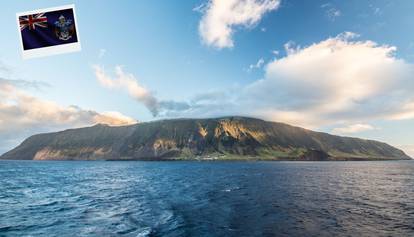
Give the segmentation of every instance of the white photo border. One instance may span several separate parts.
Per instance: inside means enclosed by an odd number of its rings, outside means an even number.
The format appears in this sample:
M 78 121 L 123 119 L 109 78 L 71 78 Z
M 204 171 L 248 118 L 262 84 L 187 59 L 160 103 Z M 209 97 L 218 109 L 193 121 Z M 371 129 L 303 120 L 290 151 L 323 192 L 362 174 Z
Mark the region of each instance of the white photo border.
M 47 56 L 60 54 L 72 52 L 76 52 L 81 51 L 81 48 L 79 32 L 78 23 L 76 15 L 75 7 L 76 6 L 73 4 L 61 6 L 48 8 L 33 10 L 24 12 L 16 13 L 17 29 L 18 29 L 20 45 L 22 57 L 23 59 L 27 59 Z M 20 28 L 19 16 L 30 15 L 38 13 L 48 12 L 61 10 L 65 10 L 68 9 L 72 9 L 74 17 L 75 26 L 77 38 L 77 42 L 66 44 L 45 47 L 39 48 L 34 49 L 24 50 L 22 36 Z

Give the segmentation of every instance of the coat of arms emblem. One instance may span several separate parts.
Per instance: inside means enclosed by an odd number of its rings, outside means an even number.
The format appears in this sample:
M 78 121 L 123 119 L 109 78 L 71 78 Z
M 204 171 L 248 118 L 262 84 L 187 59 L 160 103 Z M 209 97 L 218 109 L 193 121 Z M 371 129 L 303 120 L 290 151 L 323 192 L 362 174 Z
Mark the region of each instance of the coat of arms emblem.
M 72 36 L 74 32 L 74 25 L 72 20 L 70 19 L 66 19 L 62 14 L 55 23 L 55 34 L 58 39 L 63 40 L 65 41 L 70 39 Z

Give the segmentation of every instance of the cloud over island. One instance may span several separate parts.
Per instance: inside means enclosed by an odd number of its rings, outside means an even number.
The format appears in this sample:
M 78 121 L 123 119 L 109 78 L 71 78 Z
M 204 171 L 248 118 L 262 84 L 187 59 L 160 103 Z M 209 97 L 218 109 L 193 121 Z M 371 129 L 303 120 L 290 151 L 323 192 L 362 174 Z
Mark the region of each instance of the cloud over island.
M 414 101 L 412 76 L 414 71 L 414 65 L 395 57 L 396 47 L 387 45 L 381 45 L 369 40 L 358 40 L 358 35 L 351 32 L 345 32 L 337 36 L 328 38 L 317 43 L 303 47 L 298 46 L 294 47 L 289 43 L 285 45 L 286 56 L 272 60 L 264 66 L 264 77 L 249 84 L 235 88 L 220 89 L 207 91 L 202 94 L 193 95 L 186 101 L 161 101 L 148 89 L 139 84 L 135 77 L 131 73 L 126 73 L 119 67 L 115 67 L 115 76 L 111 77 L 104 71 L 102 66 L 94 66 L 95 76 L 103 86 L 111 88 L 124 88 L 132 97 L 146 106 L 154 116 L 169 117 L 205 117 L 229 115 L 243 115 L 263 118 L 268 120 L 284 122 L 309 128 L 318 128 L 324 126 L 340 126 L 334 131 L 346 131 L 340 128 L 346 127 L 356 128 L 355 124 L 365 124 L 364 128 L 368 129 L 372 120 L 385 120 L 408 119 L 414 118 Z
M 70 106 L 63 106 L 51 101 L 42 99 L 32 95 L 27 91 L 28 87 L 35 89 L 42 86 L 42 83 L 30 82 L 31 81 L 2 79 L 0 77 L 0 139 L 2 142 L 0 146 L 0 152 L 4 151 L 15 145 L 24 138 L 35 133 L 47 132 L 69 128 L 88 126 L 99 123 L 117 126 L 132 124 L 137 122 L 136 120 L 117 112 L 105 112 L 101 113 L 91 110 L 86 110 L 74 105 Z

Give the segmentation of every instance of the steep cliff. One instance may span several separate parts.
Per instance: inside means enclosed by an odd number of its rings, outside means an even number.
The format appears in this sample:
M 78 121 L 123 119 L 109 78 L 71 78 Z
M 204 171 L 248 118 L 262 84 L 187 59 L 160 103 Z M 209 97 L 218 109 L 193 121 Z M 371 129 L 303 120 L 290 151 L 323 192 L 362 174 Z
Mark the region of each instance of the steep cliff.
M 336 136 L 304 129 L 281 123 L 269 122 L 258 119 L 239 117 L 227 117 L 211 119 L 184 119 L 164 120 L 119 127 L 112 127 L 105 125 L 97 125 L 90 127 L 75 129 L 71 129 L 59 132 L 35 135 L 30 137 L 14 149 L 2 155 L 0 159 L 49 160 L 114 160 L 137 159 L 144 160 L 205 158 L 210 159 L 254 159 L 297 160 L 326 160 L 391 159 L 411 159 L 404 152 L 389 145 L 378 141 Z

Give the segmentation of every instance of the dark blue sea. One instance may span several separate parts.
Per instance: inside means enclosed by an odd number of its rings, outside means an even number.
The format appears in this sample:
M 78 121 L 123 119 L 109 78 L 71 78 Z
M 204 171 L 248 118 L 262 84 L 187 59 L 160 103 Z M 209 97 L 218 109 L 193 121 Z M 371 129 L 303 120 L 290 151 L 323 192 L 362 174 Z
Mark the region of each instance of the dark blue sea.
M 0 161 L 0 236 L 194 236 L 414 236 L 414 162 L 407 161 L 357 162 L 138 162 L 104 162 Z

